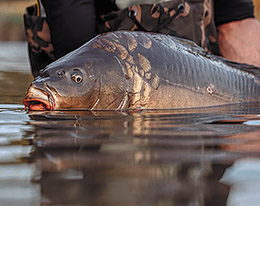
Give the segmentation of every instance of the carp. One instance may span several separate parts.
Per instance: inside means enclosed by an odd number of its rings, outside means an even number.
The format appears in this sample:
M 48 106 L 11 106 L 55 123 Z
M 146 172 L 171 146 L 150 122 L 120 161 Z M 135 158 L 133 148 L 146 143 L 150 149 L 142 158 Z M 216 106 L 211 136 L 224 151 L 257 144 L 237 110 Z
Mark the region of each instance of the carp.
M 114 110 L 137 109 L 161 109 L 207 107 L 235 103 L 260 101 L 260 69 L 250 65 L 236 63 L 208 53 L 191 41 L 171 36 L 161 34 L 142 32 L 118 31 L 99 35 L 75 50 L 44 68 L 29 86 L 27 94 L 23 102 L 27 110 L 65 110 L 69 109 L 78 110 Z

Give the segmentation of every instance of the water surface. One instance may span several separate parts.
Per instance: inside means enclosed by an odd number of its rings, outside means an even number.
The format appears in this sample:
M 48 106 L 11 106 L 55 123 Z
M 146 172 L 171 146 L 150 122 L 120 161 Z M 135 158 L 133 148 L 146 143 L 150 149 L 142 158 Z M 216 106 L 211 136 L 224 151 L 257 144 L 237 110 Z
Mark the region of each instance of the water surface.
M 0 205 L 7 205 L 260 205 L 260 108 L 258 104 L 224 106 L 209 109 L 124 112 L 97 112 L 79 111 L 57 112 L 25 112 L 21 102 L 31 78 L 26 53 L 25 43 L 0 44 L 0 133 Z M 8 52 L 13 53 L 10 57 L 4 54 Z

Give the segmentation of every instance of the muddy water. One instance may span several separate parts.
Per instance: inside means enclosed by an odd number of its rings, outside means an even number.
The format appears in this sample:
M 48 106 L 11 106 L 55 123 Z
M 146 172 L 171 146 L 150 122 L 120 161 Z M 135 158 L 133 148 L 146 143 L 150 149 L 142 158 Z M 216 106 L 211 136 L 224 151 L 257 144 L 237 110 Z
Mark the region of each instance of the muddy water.
M 31 78 L 26 57 L 26 46 L 18 43 L 13 45 L 0 44 L 0 205 L 7 205 L 260 205 L 260 108 L 258 104 L 228 106 L 209 109 L 150 111 L 142 111 L 133 113 L 76 111 L 64 112 L 25 112 L 21 102 Z

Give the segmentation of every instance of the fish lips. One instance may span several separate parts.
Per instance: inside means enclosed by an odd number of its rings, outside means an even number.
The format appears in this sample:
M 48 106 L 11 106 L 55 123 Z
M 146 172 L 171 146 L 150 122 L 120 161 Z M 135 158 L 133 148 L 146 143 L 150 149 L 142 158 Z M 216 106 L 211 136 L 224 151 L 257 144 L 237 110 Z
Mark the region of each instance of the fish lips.
M 54 110 L 55 106 L 55 102 L 53 97 L 52 94 L 47 92 L 47 91 L 40 89 L 33 85 L 31 85 L 28 90 L 27 96 L 23 99 L 23 104 L 25 105 L 25 109 L 28 110 L 33 111 L 52 110 Z

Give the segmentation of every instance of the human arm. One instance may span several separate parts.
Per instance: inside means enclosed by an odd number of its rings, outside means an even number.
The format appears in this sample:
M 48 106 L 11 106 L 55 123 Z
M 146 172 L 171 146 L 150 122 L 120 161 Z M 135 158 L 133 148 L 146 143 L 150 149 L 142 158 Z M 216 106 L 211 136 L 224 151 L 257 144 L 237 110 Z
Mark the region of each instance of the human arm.
M 251 64 L 260 67 L 260 24 L 258 20 L 254 18 L 248 18 L 223 24 L 218 27 L 218 35 L 220 54 L 224 57 L 231 60 L 238 62 Z
M 260 67 L 260 25 L 258 21 L 254 18 L 254 6 L 252 0 L 214 0 L 215 14 L 215 21 L 218 31 L 218 38 L 219 42 L 220 54 L 226 58 L 230 59 L 234 61 L 247 63 L 256 65 Z

